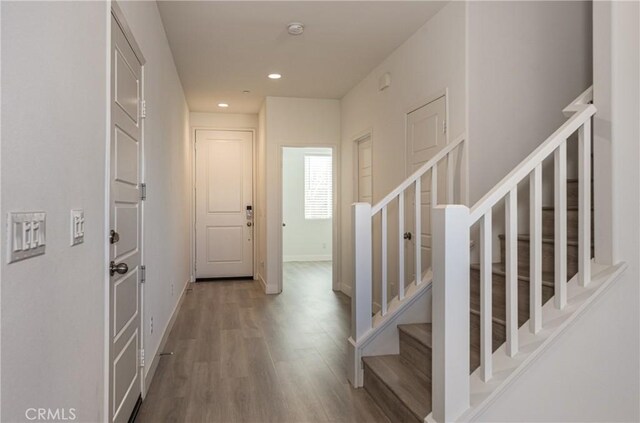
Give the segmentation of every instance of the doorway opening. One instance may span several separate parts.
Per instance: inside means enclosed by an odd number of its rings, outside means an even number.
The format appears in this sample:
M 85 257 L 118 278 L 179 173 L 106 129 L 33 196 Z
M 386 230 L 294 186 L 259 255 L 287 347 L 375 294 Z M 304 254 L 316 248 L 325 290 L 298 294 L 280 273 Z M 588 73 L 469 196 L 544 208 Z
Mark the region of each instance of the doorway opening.
M 304 281 L 304 289 L 312 288 L 319 291 L 333 290 L 334 209 L 335 197 L 334 157 L 333 148 L 319 147 L 283 147 L 282 152 L 282 283 L 289 289 L 294 289 Z

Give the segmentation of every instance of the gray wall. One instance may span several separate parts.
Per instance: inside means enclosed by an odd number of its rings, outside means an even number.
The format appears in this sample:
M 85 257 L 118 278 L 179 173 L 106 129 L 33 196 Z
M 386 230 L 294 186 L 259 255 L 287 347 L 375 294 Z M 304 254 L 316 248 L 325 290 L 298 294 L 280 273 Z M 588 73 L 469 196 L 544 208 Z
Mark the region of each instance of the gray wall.
M 107 55 L 110 15 L 108 2 L 2 3 L 2 47 L 1 212 L 3 221 L 7 212 L 40 210 L 47 212 L 47 242 L 46 255 L 7 265 L 4 231 L 2 235 L 1 328 L 1 397 L 2 421 L 24 421 L 27 407 L 76 408 L 77 421 L 101 421 L 104 417 L 105 329 L 105 169 L 107 145 Z M 189 275 L 190 169 L 189 114 L 155 2 L 120 2 L 120 6 L 146 59 L 144 89 L 147 105 L 145 125 L 145 179 L 149 186 L 144 218 L 145 260 L 148 269 L 144 295 L 144 325 L 147 374 L 154 356 Z M 69 247 L 69 214 L 72 208 L 84 208 L 87 228 L 83 245 Z M 150 333 L 150 316 L 154 316 L 154 332 Z
M 24 421 L 27 407 L 76 408 L 78 421 L 97 421 L 103 418 L 104 327 L 105 273 L 105 173 L 107 85 L 107 5 L 103 3 L 11 3 L 3 2 L 1 21 L 2 54 L 1 165 L 1 227 L 3 231 L 0 256 L 2 273 L 1 292 L 1 396 L 2 421 Z M 47 242 L 45 255 L 6 265 L 5 220 L 8 211 L 36 211 L 47 212 Z M 69 216 L 71 208 L 84 208 L 86 229 L 83 245 L 69 247 Z

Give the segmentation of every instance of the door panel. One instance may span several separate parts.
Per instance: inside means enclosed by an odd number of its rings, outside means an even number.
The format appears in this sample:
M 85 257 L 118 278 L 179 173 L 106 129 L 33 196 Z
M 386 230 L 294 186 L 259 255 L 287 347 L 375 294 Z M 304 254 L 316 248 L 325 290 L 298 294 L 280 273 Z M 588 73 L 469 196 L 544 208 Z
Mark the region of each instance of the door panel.
M 112 422 L 127 422 L 141 393 L 142 385 L 142 373 L 139 363 L 139 353 L 141 346 L 141 304 L 139 267 L 141 263 L 141 215 L 140 199 L 142 130 L 139 115 L 140 93 L 142 67 L 113 15 L 111 21 L 112 34 L 111 93 L 110 191 L 109 216 L 110 228 L 118 233 L 119 240 L 110 245 L 110 260 L 118 264 L 126 263 L 128 270 L 123 274 L 116 273 L 110 277 L 109 304 L 109 340 L 109 417 Z
M 446 121 L 446 100 L 443 96 L 412 112 L 407 115 L 406 172 L 408 176 L 414 172 L 446 146 L 446 129 L 444 125 Z M 423 274 L 431 267 L 431 223 L 430 219 L 431 211 L 431 172 L 427 172 L 421 179 L 420 207 L 421 221 L 421 234 L 415 234 L 415 191 L 411 190 L 405 196 L 405 230 L 411 233 L 411 239 L 405 241 L 405 285 L 416 280 L 415 269 L 415 256 L 416 236 L 420 236 L 421 250 L 421 267 Z M 446 169 L 442 163 L 438 167 L 439 183 L 446 174 Z
M 196 133 L 196 274 L 197 278 L 250 277 L 253 273 L 253 218 L 247 214 L 247 206 L 252 207 L 253 183 L 253 162 L 252 158 L 253 136 L 249 131 L 225 131 L 203 130 Z

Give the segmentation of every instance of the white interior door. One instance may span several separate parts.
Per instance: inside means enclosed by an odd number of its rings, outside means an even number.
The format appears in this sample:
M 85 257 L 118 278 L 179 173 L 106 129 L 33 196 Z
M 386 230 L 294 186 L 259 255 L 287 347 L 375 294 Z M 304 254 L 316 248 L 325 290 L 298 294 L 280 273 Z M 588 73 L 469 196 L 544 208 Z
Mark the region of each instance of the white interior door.
M 253 162 L 252 158 L 253 136 L 249 131 L 233 131 L 199 130 L 196 134 L 196 278 L 251 277 L 253 273 L 253 206 L 252 202 L 253 184 Z
M 412 112 L 407 115 L 406 169 L 407 177 L 446 146 L 446 100 L 443 96 Z M 405 213 L 406 217 L 405 224 L 405 266 L 406 284 L 416 280 L 415 270 L 415 258 L 416 236 L 420 236 L 421 244 L 421 268 L 423 273 L 431 267 L 431 227 L 430 223 L 431 195 L 431 175 L 429 171 L 421 180 L 421 234 L 415 234 L 415 194 L 411 191 L 405 198 Z M 442 181 L 447 172 L 442 163 L 438 168 L 438 181 Z
M 367 137 L 357 142 L 358 155 L 357 164 L 357 202 L 364 202 L 372 204 L 372 144 L 370 136 Z
M 141 86 L 142 66 L 135 55 L 118 23 L 112 15 L 111 20 L 112 35 L 111 48 L 111 114 L 110 137 L 110 189 L 109 220 L 112 233 L 110 240 L 110 267 L 116 267 L 118 272 L 110 271 L 109 320 L 109 416 L 113 422 L 127 422 L 141 392 L 142 369 L 139 365 L 139 352 L 141 348 L 141 300 L 140 289 L 141 233 L 140 174 L 142 130 L 139 110 Z

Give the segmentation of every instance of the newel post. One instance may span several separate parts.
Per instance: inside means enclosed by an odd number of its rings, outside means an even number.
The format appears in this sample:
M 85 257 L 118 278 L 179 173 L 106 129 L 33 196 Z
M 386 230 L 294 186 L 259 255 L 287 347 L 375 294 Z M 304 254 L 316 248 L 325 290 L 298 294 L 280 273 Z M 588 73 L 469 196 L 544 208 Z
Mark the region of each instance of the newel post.
M 360 352 L 358 346 L 358 342 L 365 333 L 371 329 L 372 325 L 372 228 L 371 205 L 367 203 L 353 203 L 352 208 L 352 229 L 353 233 L 352 240 L 353 244 L 354 268 L 351 298 L 351 331 L 349 341 L 349 349 L 348 378 L 354 387 L 360 387 L 363 383 L 363 375 Z
M 469 373 L 470 345 L 469 303 L 470 299 L 470 241 L 469 208 L 461 205 L 435 206 L 432 212 L 433 260 L 433 283 L 432 287 L 433 309 L 432 315 L 433 345 L 432 367 L 433 381 L 432 387 L 433 417 L 437 422 L 453 421 L 470 407 L 470 377 Z

